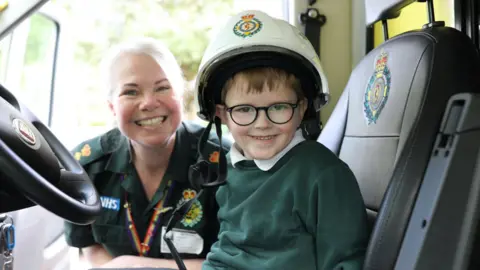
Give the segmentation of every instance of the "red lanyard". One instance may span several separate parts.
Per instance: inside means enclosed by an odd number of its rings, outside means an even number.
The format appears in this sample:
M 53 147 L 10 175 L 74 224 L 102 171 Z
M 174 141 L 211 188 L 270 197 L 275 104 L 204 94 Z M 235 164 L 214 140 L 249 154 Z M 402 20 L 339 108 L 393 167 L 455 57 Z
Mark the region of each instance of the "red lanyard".
M 172 181 L 168 181 L 166 189 L 168 189 L 167 193 L 164 193 L 162 197 L 156 205 L 154 209 L 154 213 L 152 214 L 148 228 L 144 238 L 143 242 L 140 242 L 140 238 L 137 231 L 133 218 L 131 210 L 131 206 L 128 200 L 127 192 L 125 192 L 125 202 L 124 207 L 126 210 L 126 225 L 129 230 L 129 235 L 131 240 L 139 255 L 140 256 L 146 256 L 150 250 L 150 246 L 160 223 L 160 215 L 172 209 L 169 207 L 164 207 L 171 194 L 174 185 Z

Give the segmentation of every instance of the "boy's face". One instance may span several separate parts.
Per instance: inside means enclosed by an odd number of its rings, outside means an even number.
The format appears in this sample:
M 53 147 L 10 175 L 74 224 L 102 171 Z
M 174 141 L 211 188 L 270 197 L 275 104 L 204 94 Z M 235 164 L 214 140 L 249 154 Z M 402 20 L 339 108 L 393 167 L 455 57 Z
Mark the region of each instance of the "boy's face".
M 243 89 L 233 87 L 228 90 L 225 99 L 226 106 L 217 105 L 217 114 L 228 127 L 237 145 L 246 157 L 250 159 L 265 160 L 270 159 L 285 148 L 289 144 L 301 122 L 306 109 L 305 101 L 300 102 L 298 107 L 294 111 L 291 120 L 283 124 L 275 124 L 268 119 L 265 110 L 259 110 L 255 121 L 249 125 L 245 126 L 239 125 L 232 120 L 231 115 L 226 109 L 238 105 L 251 105 L 255 107 L 266 107 L 278 103 L 289 103 L 296 104 L 298 100 L 297 96 L 293 89 L 280 86 L 275 89 L 270 90 L 265 87 L 261 93 L 253 91 L 249 92 Z

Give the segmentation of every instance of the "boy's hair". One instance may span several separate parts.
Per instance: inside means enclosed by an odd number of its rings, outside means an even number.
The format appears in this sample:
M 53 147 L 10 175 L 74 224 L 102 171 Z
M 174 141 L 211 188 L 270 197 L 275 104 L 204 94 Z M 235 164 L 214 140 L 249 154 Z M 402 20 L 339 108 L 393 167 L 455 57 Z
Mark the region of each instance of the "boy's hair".
M 110 101 L 115 90 L 113 85 L 111 85 L 111 71 L 116 61 L 126 53 L 139 54 L 144 54 L 153 58 L 164 71 L 170 83 L 179 96 L 183 95 L 185 88 L 185 79 L 181 68 L 173 54 L 165 44 L 158 40 L 148 37 L 142 37 L 129 40 L 117 45 L 112 49 L 108 51 L 108 52 L 101 62 L 101 69 L 103 80 L 106 85 L 108 98 Z
M 301 87 L 300 80 L 293 75 L 281 69 L 268 67 L 261 67 L 259 68 L 255 68 L 247 69 L 237 73 L 229 79 L 225 83 L 221 93 L 222 103 L 224 103 L 228 91 L 233 88 L 238 88 L 247 93 L 260 93 L 264 91 L 265 86 L 271 91 L 277 89 L 281 86 L 292 89 L 296 93 L 298 100 L 302 100 L 305 96 Z

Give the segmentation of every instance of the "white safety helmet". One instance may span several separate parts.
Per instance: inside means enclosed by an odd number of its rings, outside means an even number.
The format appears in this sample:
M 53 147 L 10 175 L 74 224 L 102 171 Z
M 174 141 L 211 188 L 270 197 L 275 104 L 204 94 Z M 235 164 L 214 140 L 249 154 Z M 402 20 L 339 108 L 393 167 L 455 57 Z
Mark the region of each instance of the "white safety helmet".
M 318 110 L 327 103 L 329 96 L 328 84 L 320 63 L 319 57 L 310 42 L 300 30 L 285 21 L 273 18 L 263 12 L 254 10 L 248 10 L 233 16 L 228 21 L 219 31 L 207 48 L 201 62 L 195 88 L 198 92 L 199 111 L 198 116 L 206 121 L 213 121 L 215 114 L 215 105 L 221 103 L 221 91 L 226 81 L 236 73 L 245 69 L 257 67 L 273 67 L 282 69 L 293 74 L 300 80 L 305 96 L 310 102 L 304 119 L 316 117 Z

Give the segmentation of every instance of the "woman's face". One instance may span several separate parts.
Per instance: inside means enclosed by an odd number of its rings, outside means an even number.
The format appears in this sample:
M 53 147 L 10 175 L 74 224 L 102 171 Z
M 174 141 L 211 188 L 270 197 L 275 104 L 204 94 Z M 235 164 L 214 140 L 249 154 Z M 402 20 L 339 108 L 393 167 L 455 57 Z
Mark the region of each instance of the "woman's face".
M 118 126 L 122 133 L 133 141 L 141 145 L 153 147 L 166 145 L 175 133 L 181 122 L 182 118 L 182 99 L 173 88 L 164 71 L 157 61 L 147 54 L 124 53 L 113 63 L 110 78 L 112 86 L 114 90 L 109 106 L 117 120 Z

